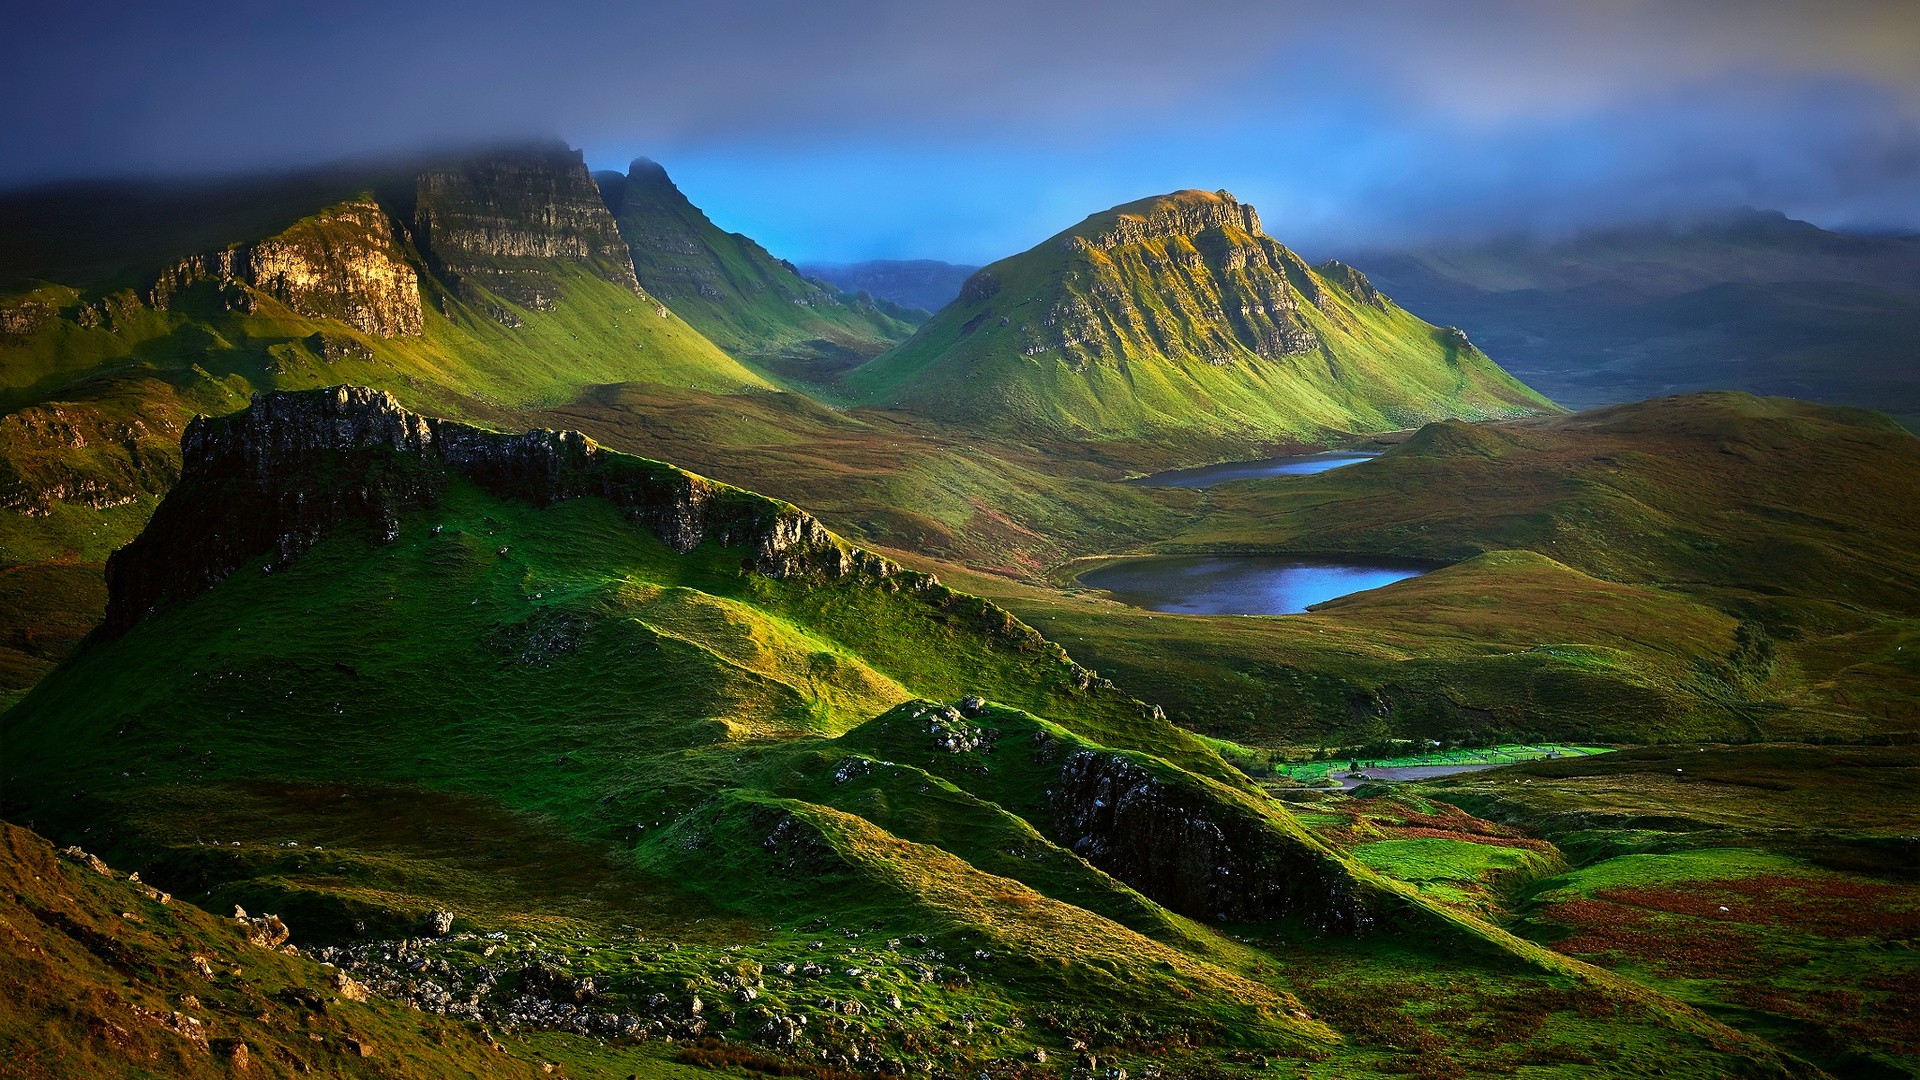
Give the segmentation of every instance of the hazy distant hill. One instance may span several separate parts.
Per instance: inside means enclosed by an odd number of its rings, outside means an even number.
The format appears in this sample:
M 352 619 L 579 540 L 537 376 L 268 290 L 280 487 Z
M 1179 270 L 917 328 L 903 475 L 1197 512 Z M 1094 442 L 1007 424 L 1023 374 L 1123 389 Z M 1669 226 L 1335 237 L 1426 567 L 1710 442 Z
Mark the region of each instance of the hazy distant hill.
M 878 260 L 846 264 L 802 264 L 799 270 L 806 275 L 824 280 L 848 292 L 864 291 L 874 296 L 930 312 L 936 312 L 957 297 L 965 280 L 980 268 L 928 259 L 914 260 Z
M 1309 267 L 1299 256 L 1263 233 L 1256 211 L 1224 192 L 1184 191 L 1118 206 L 971 276 L 960 295 L 902 345 L 850 373 L 844 385 L 861 398 L 976 427 L 1092 441 L 1138 439 L 1273 441 L 1324 436 L 1328 432 L 1406 427 L 1437 418 L 1509 416 L 1552 408 L 1452 329 L 1432 326 L 1378 293 L 1363 275 L 1340 263 Z
M 1521 378 L 1565 405 L 1585 407 L 1698 389 L 1724 388 L 1871 407 L 1895 414 L 1911 427 L 1920 417 L 1920 239 L 1835 234 L 1779 214 L 1747 210 L 1685 225 L 1652 224 L 1593 232 L 1558 241 L 1512 238 L 1476 244 L 1376 252 L 1352 258 L 1382 287 L 1427 317 L 1459 325 Z
M 853 366 L 905 338 L 922 317 L 888 302 L 838 293 L 802 276 L 791 264 L 774 257 L 749 237 L 720 229 L 676 187 L 662 166 L 644 158 L 634 161 L 626 174 L 602 172 L 595 177 L 629 247 L 642 286 L 706 336 L 735 355 L 768 368 L 770 372 L 805 379 Z

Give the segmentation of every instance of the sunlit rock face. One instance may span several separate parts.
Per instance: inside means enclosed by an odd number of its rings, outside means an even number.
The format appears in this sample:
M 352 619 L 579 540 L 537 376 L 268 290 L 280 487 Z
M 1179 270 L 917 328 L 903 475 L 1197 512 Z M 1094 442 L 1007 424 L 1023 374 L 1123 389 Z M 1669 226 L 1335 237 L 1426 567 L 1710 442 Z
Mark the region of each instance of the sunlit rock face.
M 384 337 L 415 336 L 422 332 L 421 294 L 416 270 L 407 262 L 393 225 L 385 211 L 369 198 L 335 205 L 310 216 L 271 238 L 190 256 L 161 272 L 148 295 L 155 309 L 170 310 L 203 298 L 229 310 L 252 311 L 267 297 L 308 318 L 336 320 L 369 334 Z
M 1077 440 L 1142 442 L 1319 440 L 1331 433 L 1409 427 L 1451 415 L 1483 420 L 1553 409 L 1468 343 L 1395 306 L 1354 268 L 1333 262 L 1317 268 L 1267 234 L 1258 213 L 1226 191 L 1185 190 L 1125 204 L 1091 216 L 1035 247 L 982 268 L 963 285 L 957 297 L 903 343 L 846 376 L 843 382 L 857 395 L 964 425 Z

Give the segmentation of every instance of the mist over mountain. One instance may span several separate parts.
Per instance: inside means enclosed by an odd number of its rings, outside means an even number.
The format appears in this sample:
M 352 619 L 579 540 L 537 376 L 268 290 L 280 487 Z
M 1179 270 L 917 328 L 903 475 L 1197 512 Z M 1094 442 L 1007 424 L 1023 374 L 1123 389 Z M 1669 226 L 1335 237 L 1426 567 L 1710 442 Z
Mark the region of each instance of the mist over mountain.
M 1674 222 L 1650 222 L 1550 239 L 1528 237 L 1371 251 L 1350 256 L 1378 283 L 1427 317 L 1459 325 L 1524 380 L 1559 402 L 1578 408 L 1709 388 L 1726 388 L 1882 409 L 1914 426 L 1920 419 L 1920 238 L 1838 234 L 1775 212 L 1745 209 Z
M 957 297 L 966 279 L 980 267 L 926 259 L 910 260 L 874 260 L 856 263 L 820 263 L 800 264 L 803 273 L 829 282 L 848 292 L 863 292 L 928 312 L 936 312 Z
M 680 0 L 615 7 L 567 0 L 534 11 L 500 1 L 331 10 L 324 19 L 291 7 L 236 20 L 201 0 L 161 8 L 117 2 L 93 6 L 83 27 L 50 10 L 25 12 L 0 50 L 0 183 L 111 175 L 204 175 L 553 133 L 586 150 L 592 167 L 621 169 L 636 155 L 669 160 L 692 199 L 781 257 L 814 263 L 928 257 L 979 265 L 1044 239 L 1063 216 L 1157 191 L 1226 186 L 1264 208 L 1307 251 L 1535 227 L 1559 230 L 1739 204 L 1774 206 L 1825 226 L 1920 227 L 1920 17 L 1902 0 L 1787 1 L 1728 18 L 1720 5 L 1664 0 L 1533 4 L 1518 18 L 1507 0 L 1474 0 L 1441 8 L 1408 0 L 1339 5 L 1208 0 L 1170 14 L 1159 0 L 1104 5 L 1100 17 L 1000 0 L 963 5 L 834 0 L 799 10 L 763 2 L 723 14 Z M 278 81 L 269 93 L 231 93 L 233 59 L 273 56 L 291 39 L 327 68 L 329 79 Z

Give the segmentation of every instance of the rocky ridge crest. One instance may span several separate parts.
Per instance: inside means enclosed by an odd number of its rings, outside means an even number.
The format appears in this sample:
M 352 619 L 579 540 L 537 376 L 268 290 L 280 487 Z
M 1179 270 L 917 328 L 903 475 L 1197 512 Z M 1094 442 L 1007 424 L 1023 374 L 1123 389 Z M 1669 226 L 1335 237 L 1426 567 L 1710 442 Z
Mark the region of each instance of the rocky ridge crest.
M 883 558 L 842 543 L 812 516 L 794 507 L 656 462 L 606 451 L 579 432 L 542 430 L 507 435 L 409 412 L 385 391 L 347 386 L 259 395 L 248 410 L 225 418 L 198 417 L 185 429 L 181 478 L 145 533 L 108 560 L 110 596 L 105 626 L 117 635 L 165 601 L 195 595 L 262 554 L 280 563 L 296 558 L 334 528 L 354 520 L 370 523 L 381 541 L 397 536 L 399 513 L 432 504 L 454 477 L 466 478 L 493 494 L 543 505 L 578 497 L 605 497 L 682 554 L 707 541 L 749 549 L 748 566 L 755 572 L 779 578 L 814 573 L 836 577 L 857 574 L 888 578 L 907 573 Z M 921 588 L 933 579 L 909 574 Z

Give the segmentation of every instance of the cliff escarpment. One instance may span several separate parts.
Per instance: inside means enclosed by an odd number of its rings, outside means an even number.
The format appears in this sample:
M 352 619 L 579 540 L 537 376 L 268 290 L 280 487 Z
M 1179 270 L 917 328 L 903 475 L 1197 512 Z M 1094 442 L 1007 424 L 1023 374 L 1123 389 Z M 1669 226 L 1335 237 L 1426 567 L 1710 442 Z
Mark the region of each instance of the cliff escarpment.
M 225 311 L 254 311 L 260 296 L 270 297 L 303 317 L 335 320 L 380 337 L 416 336 L 422 332 L 421 294 L 415 269 L 407 262 L 399 239 L 385 211 L 372 199 L 359 199 L 329 207 L 268 238 L 191 256 L 161 271 L 148 292 L 149 303 L 158 311 L 192 307 L 195 299 L 210 300 Z
M 1338 432 L 1398 428 L 1449 416 L 1492 418 L 1553 409 L 1470 344 L 1391 304 L 1357 271 L 1343 265 L 1313 266 L 1265 233 L 1258 213 L 1226 192 L 1184 191 L 1124 205 L 1096 215 L 1026 252 L 985 267 L 965 284 L 958 298 L 901 345 L 849 374 L 844 382 L 862 401 L 899 406 L 971 426 L 1082 440 L 1236 441 L 1251 444 L 1321 439 Z
M 559 259 L 583 265 L 597 276 L 643 295 L 624 241 L 580 153 L 558 144 L 501 151 L 421 172 L 414 182 L 411 227 L 415 242 L 438 274 L 456 288 L 467 281 L 519 306 L 544 310 L 553 307 L 558 295 L 551 264 Z
M 194 419 L 182 439 L 182 475 L 143 534 L 108 560 L 108 633 L 121 633 L 161 604 L 201 593 L 256 557 L 271 556 L 266 568 L 298 557 L 330 530 L 351 522 L 369 523 L 381 540 L 396 535 L 398 514 L 432 504 L 456 477 L 494 494 L 543 505 L 580 496 L 606 498 L 676 551 L 687 552 L 705 542 L 748 549 L 750 568 L 768 576 L 869 574 L 882 578 L 904 573 L 882 558 L 843 544 L 813 517 L 796 508 L 656 462 L 606 451 L 578 432 L 548 431 L 503 434 L 409 412 L 388 393 L 356 386 L 260 395 L 246 411 L 227 417 Z M 923 575 L 909 575 L 919 587 L 933 584 Z

